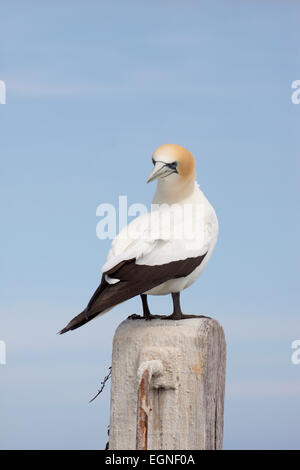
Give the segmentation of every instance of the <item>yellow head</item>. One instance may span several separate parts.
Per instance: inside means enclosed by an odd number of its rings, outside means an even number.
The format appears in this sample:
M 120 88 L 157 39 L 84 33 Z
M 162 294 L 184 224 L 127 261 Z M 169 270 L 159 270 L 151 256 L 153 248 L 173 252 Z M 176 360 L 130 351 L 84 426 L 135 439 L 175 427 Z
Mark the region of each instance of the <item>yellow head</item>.
M 152 159 L 154 165 L 154 169 L 147 181 L 148 182 L 158 179 L 162 182 L 173 184 L 180 183 L 180 184 L 194 180 L 196 175 L 195 168 L 195 161 L 193 155 L 186 149 L 180 145 L 172 144 L 166 144 L 157 148 L 153 154 Z

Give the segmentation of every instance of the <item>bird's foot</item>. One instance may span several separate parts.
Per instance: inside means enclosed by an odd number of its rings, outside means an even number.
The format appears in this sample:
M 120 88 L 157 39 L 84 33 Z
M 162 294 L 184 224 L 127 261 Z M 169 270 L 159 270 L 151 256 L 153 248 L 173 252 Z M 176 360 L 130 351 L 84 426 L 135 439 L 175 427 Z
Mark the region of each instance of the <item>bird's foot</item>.
M 140 319 L 142 318 L 141 316 L 136 314 L 131 314 L 133 315 L 128 316 L 127 319 L 132 320 Z
M 206 318 L 210 319 L 212 318 L 207 316 L 201 315 L 189 315 L 183 314 L 173 313 L 170 315 L 165 317 L 161 317 L 161 318 L 169 320 L 180 320 L 198 318 Z
M 155 319 L 170 320 L 180 320 L 198 318 L 204 318 L 211 319 L 211 317 L 202 315 L 192 315 L 180 314 L 176 313 L 172 313 L 172 314 L 167 316 L 165 315 L 153 315 L 151 314 L 142 316 L 137 314 L 133 314 L 127 317 L 127 319 L 132 320 L 138 320 L 142 319 L 148 321 Z
M 148 321 L 155 319 L 162 319 L 167 317 L 163 315 L 144 314 L 143 316 L 137 314 L 133 314 L 127 317 L 127 319 L 133 320 L 142 319 Z
M 157 315 L 147 314 L 149 315 L 144 315 L 143 319 L 147 320 L 145 321 L 151 321 L 149 320 L 161 318 L 163 317 L 161 315 Z

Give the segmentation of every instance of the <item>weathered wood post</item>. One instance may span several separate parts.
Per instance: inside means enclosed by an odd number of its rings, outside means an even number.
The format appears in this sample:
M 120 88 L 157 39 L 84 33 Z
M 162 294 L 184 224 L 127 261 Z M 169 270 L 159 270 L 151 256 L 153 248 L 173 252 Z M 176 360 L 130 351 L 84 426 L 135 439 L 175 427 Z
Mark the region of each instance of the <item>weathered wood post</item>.
M 157 319 L 149 321 L 143 319 L 127 320 L 120 324 L 115 334 L 113 345 L 109 449 L 120 450 L 146 449 L 157 450 L 165 449 L 170 450 L 222 449 L 226 351 L 226 345 L 223 330 L 216 320 L 208 318 L 194 318 L 177 321 Z

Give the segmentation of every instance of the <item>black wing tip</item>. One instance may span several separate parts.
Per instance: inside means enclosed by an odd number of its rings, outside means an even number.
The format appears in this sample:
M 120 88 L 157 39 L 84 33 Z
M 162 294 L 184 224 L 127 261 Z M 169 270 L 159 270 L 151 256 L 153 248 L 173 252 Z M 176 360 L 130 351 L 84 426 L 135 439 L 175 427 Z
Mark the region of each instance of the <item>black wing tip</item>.
M 92 316 L 90 319 L 87 315 L 87 309 L 85 309 L 85 310 L 71 320 L 64 328 L 57 332 L 58 335 L 61 335 L 69 331 L 76 329 L 80 327 L 92 319 Z
M 67 325 L 62 329 L 60 330 L 55 334 L 60 335 L 64 334 L 72 329 L 73 328 L 70 328 L 69 324 Z
M 84 324 L 86 322 L 81 322 L 75 323 L 74 324 L 73 319 L 68 325 L 56 333 L 59 335 L 65 334 L 66 333 L 70 331 L 78 328 Z
M 63 328 L 63 329 L 59 331 L 55 334 L 60 335 L 61 335 L 67 332 L 68 331 L 70 330 L 66 328 Z

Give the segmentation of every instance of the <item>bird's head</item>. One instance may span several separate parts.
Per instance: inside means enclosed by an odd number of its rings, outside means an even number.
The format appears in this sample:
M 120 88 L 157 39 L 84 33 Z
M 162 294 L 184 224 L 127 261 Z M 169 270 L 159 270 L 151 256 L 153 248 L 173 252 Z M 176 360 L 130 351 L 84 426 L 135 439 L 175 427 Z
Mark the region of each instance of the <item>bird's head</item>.
M 177 187 L 194 182 L 196 174 L 195 169 L 195 161 L 193 155 L 186 149 L 180 145 L 172 144 L 166 144 L 157 148 L 153 154 L 152 160 L 154 168 L 147 181 L 148 183 L 157 179 L 163 186 Z

